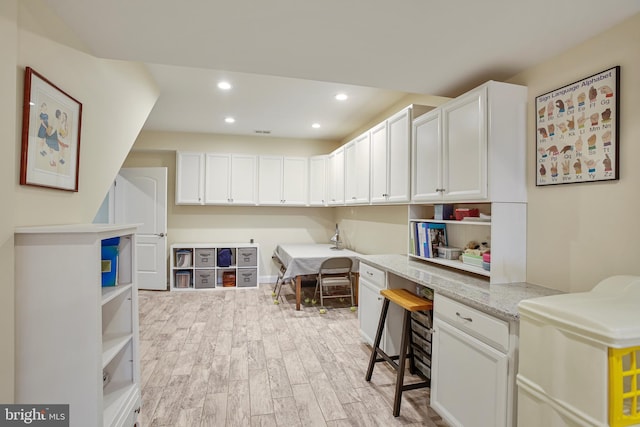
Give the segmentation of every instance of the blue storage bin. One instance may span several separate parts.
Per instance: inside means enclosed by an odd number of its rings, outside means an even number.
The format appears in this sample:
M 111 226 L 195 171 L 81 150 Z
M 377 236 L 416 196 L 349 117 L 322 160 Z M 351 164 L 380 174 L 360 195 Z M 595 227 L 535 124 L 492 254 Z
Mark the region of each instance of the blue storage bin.
M 115 286 L 117 281 L 117 268 L 119 237 L 102 240 L 101 255 L 102 287 Z

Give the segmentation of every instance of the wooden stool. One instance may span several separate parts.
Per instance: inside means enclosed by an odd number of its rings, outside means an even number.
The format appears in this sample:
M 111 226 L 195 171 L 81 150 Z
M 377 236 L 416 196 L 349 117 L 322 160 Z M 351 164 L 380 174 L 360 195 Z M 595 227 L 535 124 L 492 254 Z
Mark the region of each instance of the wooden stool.
M 422 388 L 430 386 L 430 380 L 423 377 L 425 381 L 418 383 L 403 386 L 405 365 L 407 354 L 409 351 L 410 371 L 412 374 L 416 372 L 413 352 L 411 344 L 412 340 L 411 333 L 411 313 L 418 311 L 433 310 L 433 302 L 422 298 L 404 289 L 386 289 L 379 292 L 385 298 L 383 304 L 378 327 L 366 375 L 365 380 L 370 382 L 375 364 L 375 363 L 386 361 L 397 371 L 397 376 L 393 412 L 394 417 L 399 416 L 400 411 L 401 399 L 403 391 Z M 404 317 L 400 353 L 399 355 L 389 356 L 379 347 L 382 335 L 390 301 L 404 309 Z M 395 360 L 399 360 L 398 364 Z

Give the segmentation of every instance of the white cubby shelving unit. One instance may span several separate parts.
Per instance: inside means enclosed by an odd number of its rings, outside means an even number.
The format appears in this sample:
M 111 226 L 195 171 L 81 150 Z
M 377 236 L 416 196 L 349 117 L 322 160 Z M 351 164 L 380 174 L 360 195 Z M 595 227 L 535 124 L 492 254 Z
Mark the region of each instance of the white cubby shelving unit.
M 259 245 L 254 243 L 176 243 L 171 245 L 170 258 L 170 290 L 187 290 L 233 288 L 256 288 L 259 283 Z M 222 249 L 231 251 L 231 259 L 229 265 L 220 265 L 218 258 L 219 253 Z
M 136 265 L 135 260 L 136 225 L 115 225 L 84 224 L 57 226 L 21 227 L 15 230 L 16 368 L 15 403 L 69 404 L 71 426 L 133 426 L 141 407 L 137 286 L 135 280 Z M 119 237 L 117 264 L 117 281 L 115 286 L 102 287 L 102 240 Z M 102 379 L 106 373 L 108 381 Z

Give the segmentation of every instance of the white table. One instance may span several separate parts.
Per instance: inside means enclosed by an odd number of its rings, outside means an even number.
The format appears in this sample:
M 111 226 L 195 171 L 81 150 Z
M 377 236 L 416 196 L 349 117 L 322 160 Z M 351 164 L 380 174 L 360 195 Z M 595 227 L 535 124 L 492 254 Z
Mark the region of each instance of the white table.
M 274 254 L 282 263 L 287 268 L 283 276 L 283 280 L 295 279 L 296 285 L 296 310 L 300 310 L 301 296 L 301 287 L 302 277 L 306 275 L 313 275 L 318 274 L 321 265 L 323 261 L 329 258 L 340 257 L 349 257 L 354 261 L 353 270 L 355 279 L 354 288 L 355 299 L 357 301 L 359 254 L 353 251 L 346 249 L 332 249 L 332 244 L 305 244 L 279 244 L 275 249 Z

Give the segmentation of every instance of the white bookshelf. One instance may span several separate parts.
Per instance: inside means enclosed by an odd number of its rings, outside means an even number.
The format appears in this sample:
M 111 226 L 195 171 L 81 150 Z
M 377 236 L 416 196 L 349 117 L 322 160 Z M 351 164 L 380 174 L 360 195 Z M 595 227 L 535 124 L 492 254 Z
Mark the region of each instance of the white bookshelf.
M 137 286 L 135 282 L 135 226 L 87 224 L 43 227 L 22 227 L 15 230 L 16 320 L 16 403 L 70 404 L 70 426 L 133 426 L 141 407 Z M 116 286 L 101 287 L 101 252 L 102 240 L 119 236 Z M 103 371 L 108 374 L 110 381 L 103 385 Z

